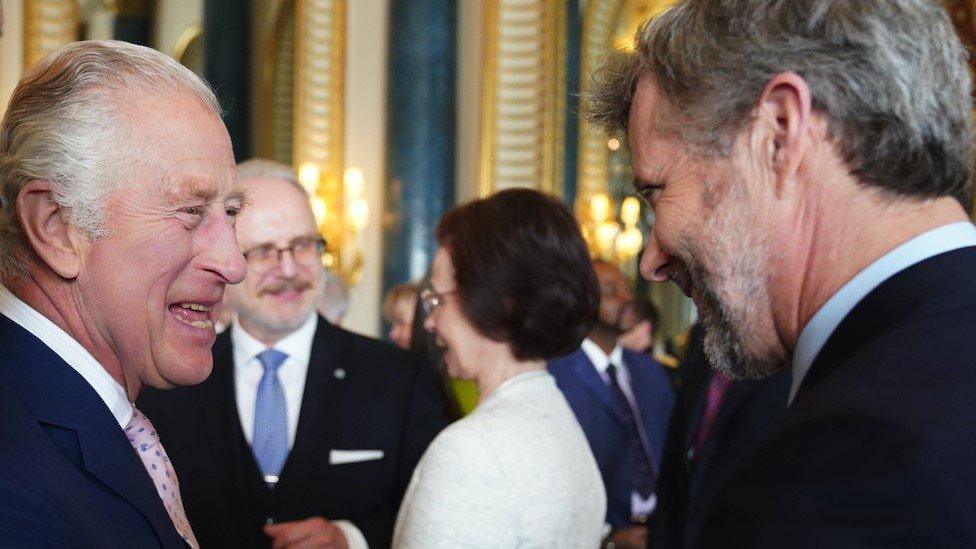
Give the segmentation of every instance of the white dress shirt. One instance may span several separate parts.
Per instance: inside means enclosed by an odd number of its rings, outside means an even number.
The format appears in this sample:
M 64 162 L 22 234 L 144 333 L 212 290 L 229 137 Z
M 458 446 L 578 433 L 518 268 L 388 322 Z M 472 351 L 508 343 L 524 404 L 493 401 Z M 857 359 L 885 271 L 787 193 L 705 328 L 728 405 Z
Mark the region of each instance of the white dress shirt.
M 612 362 L 615 366 L 617 371 L 617 379 L 621 389 L 629 403 L 637 421 L 642 419 L 632 390 L 630 376 L 628 367 L 623 359 L 623 353 L 622 348 L 619 344 L 614 347 L 609 356 L 595 343 L 587 338 L 582 341 L 581 347 L 605 383 L 609 388 L 611 381 L 607 369 Z M 631 511 L 634 516 L 649 516 L 656 507 L 656 494 L 652 493 L 646 500 L 636 490 L 632 492 Z
M 299 328 L 276 343 L 273 348 L 286 354 L 288 356 L 278 369 L 278 375 L 286 401 L 289 449 L 293 447 L 308 369 L 312 343 L 318 319 L 318 314 L 312 314 Z M 246 332 L 235 320 L 230 329 L 233 352 L 235 389 L 236 401 L 243 432 L 249 445 L 252 441 L 257 390 L 265 370 L 257 356 L 269 348 Z
M 262 343 L 246 332 L 235 319 L 230 329 L 234 363 L 235 396 L 241 426 L 248 444 L 252 442 L 257 391 L 264 369 L 257 355 L 271 347 L 286 354 L 287 358 L 278 369 L 278 375 L 284 394 L 286 403 L 289 449 L 293 448 L 304 393 L 312 345 L 319 317 L 317 313 L 313 313 L 299 328 L 270 347 Z M 342 530 L 350 549 L 366 549 L 368 545 L 361 531 L 351 522 L 344 520 L 334 520 L 334 524 Z
M 926 232 L 900 245 L 878 259 L 855 276 L 837 291 L 814 315 L 801 332 L 794 351 L 791 368 L 793 376 L 788 403 L 792 402 L 814 360 L 836 328 L 863 298 L 885 281 L 896 274 L 924 260 L 949 251 L 976 245 L 976 228 L 971 222 L 955 222 Z
M 93 389 L 105 404 L 123 430 L 132 418 L 134 405 L 129 401 L 126 391 L 80 343 L 46 317 L 25 303 L 6 288 L 0 284 L 0 313 L 8 318 L 32 334 L 53 351 L 82 377 Z

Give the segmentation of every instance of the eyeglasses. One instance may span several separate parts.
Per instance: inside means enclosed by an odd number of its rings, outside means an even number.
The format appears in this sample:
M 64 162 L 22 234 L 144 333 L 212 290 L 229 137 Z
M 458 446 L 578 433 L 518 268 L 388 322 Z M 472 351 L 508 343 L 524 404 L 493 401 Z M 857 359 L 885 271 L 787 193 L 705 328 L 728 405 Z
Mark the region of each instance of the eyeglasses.
M 294 240 L 288 247 L 279 247 L 272 244 L 263 244 L 242 253 L 250 269 L 261 272 L 271 270 L 279 264 L 283 252 L 287 251 L 291 253 L 295 262 L 308 266 L 312 265 L 316 261 L 320 261 L 327 245 L 324 239 L 311 237 L 305 237 Z
M 421 291 L 420 298 L 424 312 L 428 315 L 432 314 L 435 310 L 443 305 L 445 301 L 444 298 L 449 295 L 457 293 L 457 289 L 449 292 L 439 293 L 428 286 Z

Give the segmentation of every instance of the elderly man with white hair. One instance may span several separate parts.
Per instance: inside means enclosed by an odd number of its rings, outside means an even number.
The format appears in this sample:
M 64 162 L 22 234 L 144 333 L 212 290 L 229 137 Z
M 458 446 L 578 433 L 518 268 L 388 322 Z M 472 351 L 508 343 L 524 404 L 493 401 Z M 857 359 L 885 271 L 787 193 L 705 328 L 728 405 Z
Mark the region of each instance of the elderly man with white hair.
M 150 421 L 131 404 L 144 386 L 163 388 L 199 383 L 210 376 L 215 335 L 211 310 L 222 297 L 224 286 L 242 281 L 246 267 L 234 231 L 235 218 L 246 202 L 237 185 L 231 144 L 212 91 L 196 75 L 161 53 L 128 43 L 106 41 L 71 43 L 47 57 L 26 73 L 13 93 L 0 130 L 0 408 L 0 547 L 173 547 L 198 546 L 182 504 L 177 476 Z

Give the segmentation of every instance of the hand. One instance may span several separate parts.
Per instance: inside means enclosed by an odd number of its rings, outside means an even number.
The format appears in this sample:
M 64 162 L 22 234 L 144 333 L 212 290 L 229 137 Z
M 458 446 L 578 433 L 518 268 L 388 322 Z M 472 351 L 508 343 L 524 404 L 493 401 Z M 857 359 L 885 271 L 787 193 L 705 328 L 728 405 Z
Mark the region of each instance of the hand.
M 333 523 L 321 517 L 312 517 L 304 520 L 279 523 L 264 526 L 264 531 L 272 540 L 272 549 L 319 549 L 347 549 L 347 543 L 342 530 Z
M 648 528 L 644 525 L 635 525 L 612 531 L 606 541 L 605 546 L 609 546 L 612 542 L 614 549 L 645 549 L 647 542 Z

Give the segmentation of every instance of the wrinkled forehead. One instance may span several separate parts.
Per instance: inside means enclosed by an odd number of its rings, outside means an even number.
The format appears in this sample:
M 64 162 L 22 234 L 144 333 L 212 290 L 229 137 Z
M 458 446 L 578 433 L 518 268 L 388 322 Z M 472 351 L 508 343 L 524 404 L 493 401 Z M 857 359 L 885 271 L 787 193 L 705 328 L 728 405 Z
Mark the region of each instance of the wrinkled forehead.
M 162 92 L 148 95 L 140 102 L 136 104 L 124 101 L 120 120 L 123 142 L 118 145 L 117 157 L 125 163 L 118 168 L 142 181 L 160 200 L 189 195 L 212 198 L 239 192 L 239 187 L 235 180 L 235 164 L 229 136 L 223 123 L 194 97 L 184 92 Z M 129 92 L 124 90 L 118 93 L 125 98 Z
M 628 115 L 628 124 L 627 133 L 631 140 L 637 137 L 646 137 L 651 133 L 663 133 L 670 118 L 671 107 L 652 74 L 645 71 L 635 85 Z
M 296 238 L 317 235 L 317 224 L 306 193 L 291 182 L 272 178 L 252 178 L 241 181 L 242 186 L 249 199 L 249 204 L 237 221 L 238 236 L 241 240 L 253 245 L 271 243 L 287 244 Z

